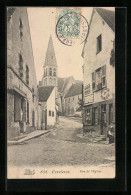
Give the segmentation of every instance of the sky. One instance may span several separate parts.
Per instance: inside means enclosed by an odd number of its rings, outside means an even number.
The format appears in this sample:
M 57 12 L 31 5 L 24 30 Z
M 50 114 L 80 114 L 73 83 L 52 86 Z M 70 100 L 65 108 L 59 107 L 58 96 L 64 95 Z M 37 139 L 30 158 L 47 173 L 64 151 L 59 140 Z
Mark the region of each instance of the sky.
M 29 22 L 31 36 L 33 53 L 34 55 L 34 60 L 36 72 L 37 82 L 38 82 L 42 79 L 43 71 L 43 67 L 45 59 L 46 52 L 50 35 L 52 36 L 55 53 L 56 58 L 58 67 L 58 77 L 65 77 L 72 76 L 77 80 L 83 80 L 83 75 L 82 71 L 83 59 L 81 55 L 82 54 L 83 44 L 77 44 L 73 46 L 69 46 L 62 44 L 59 40 L 56 35 L 56 30 L 55 32 L 57 21 L 57 15 L 58 9 L 55 7 L 27 7 Z M 81 9 L 81 13 L 87 20 L 89 24 L 90 21 L 91 14 L 93 8 L 91 7 L 84 7 L 82 8 Z M 105 8 L 107 9 L 114 10 L 114 8 Z

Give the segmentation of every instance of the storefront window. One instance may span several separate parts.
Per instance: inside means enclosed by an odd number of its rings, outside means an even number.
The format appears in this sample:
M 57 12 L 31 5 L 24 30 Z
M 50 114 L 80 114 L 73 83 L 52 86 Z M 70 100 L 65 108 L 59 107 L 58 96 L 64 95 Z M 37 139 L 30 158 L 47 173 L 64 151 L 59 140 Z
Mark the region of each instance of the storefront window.
M 97 125 L 98 123 L 98 108 L 96 107 L 92 109 L 92 123 L 93 125 Z
M 86 109 L 85 114 L 85 121 L 88 122 L 86 123 L 90 125 L 91 123 L 91 116 L 90 109 Z

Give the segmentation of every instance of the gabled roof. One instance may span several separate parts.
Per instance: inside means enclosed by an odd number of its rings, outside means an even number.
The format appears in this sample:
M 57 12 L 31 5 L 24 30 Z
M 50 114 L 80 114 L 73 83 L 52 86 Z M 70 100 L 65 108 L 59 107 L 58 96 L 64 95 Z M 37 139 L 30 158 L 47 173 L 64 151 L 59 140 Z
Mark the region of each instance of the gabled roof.
M 47 101 L 54 88 L 54 86 L 45 86 L 43 87 L 39 87 L 38 92 L 39 102 L 43 102 Z
M 113 11 L 101 8 L 95 8 L 97 12 L 103 19 L 107 24 L 113 31 L 114 33 L 115 29 L 115 12 Z
M 60 78 L 59 76 L 58 81 L 58 92 L 61 92 L 62 93 L 68 84 L 71 78 L 73 78 L 71 75 L 70 77 Z
M 48 43 L 48 46 L 45 59 L 44 66 L 57 66 L 57 64 L 55 54 L 53 43 L 51 35 Z
M 102 19 L 103 17 L 103 19 L 112 30 L 114 33 L 115 29 L 115 12 L 113 11 L 101 8 L 93 8 L 92 13 L 89 24 L 89 34 L 90 32 L 90 28 L 92 21 L 93 16 L 95 12 L 96 9 L 96 11 L 99 15 Z M 83 58 L 84 56 L 84 50 L 88 37 L 87 37 L 84 43 L 83 50 L 82 49 L 82 54 L 81 54 Z
M 80 82 L 78 82 L 74 84 L 73 83 L 69 90 L 65 96 L 65 98 L 78 95 L 81 94 L 82 94 L 82 81 Z

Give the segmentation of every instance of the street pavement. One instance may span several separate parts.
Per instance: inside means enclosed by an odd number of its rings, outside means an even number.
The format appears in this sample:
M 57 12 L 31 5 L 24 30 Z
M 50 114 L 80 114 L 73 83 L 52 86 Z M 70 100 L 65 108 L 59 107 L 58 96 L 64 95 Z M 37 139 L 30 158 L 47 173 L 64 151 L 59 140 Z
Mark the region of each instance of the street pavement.
M 86 138 L 82 138 L 78 135 L 82 134 L 82 124 L 81 119 L 76 120 L 72 118 L 60 117 L 58 122 L 53 129 L 51 129 L 49 133 L 33 139 L 24 142 L 20 145 L 12 145 L 8 146 L 8 165 L 13 166 L 28 166 L 32 167 L 33 166 L 37 167 L 42 166 L 54 166 L 52 165 L 59 166 L 67 166 L 71 165 L 75 166 L 79 165 L 94 166 L 105 164 L 109 166 L 115 167 L 115 145 L 105 145 L 101 143 L 90 143 Z

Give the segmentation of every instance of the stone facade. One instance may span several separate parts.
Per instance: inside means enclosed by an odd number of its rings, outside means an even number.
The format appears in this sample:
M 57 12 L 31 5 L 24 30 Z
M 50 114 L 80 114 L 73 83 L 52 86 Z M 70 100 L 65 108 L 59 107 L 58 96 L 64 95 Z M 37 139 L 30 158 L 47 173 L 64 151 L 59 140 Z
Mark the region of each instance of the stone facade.
M 81 112 L 77 112 L 77 110 L 80 106 L 78 103 L 80 98 L 81 100 L 82 98 L 82 94 L 78 94 L 80 95 L 77 95 L 65 98 L 65 115 L 68 116 L 79 116 L 77 115 L 81 116 Z
M 92 17 L 91 17 L 89 34 L 84 46 L 82 55 L 84 59 L 83 72 L 83 79 L 84 83 L 83 90 L 83 99 L 84 103 L 83 114 L 83 120 L 84 130 L 87 131 L 92 129 L 98 132 L 98 134 L 102 134 L 107 135 L 107 130 L 109 125 L 113 125 L 115 129 L 115 67 L 110 64 L 111 51 L 113 48 L 113 44 L 115 37 L 114 29 L 109 26 L 109 19 L 111 19 L 111 23 L 114 24 L 115 20 L 113 11 L 108 11 L 101 9 L 94 8 L 92 13 Z
M 37 118 L 38 118 L 38 98 L 37 93 L 38 93 L 34 62 L 30 33 L 28 18 L 27 9 L 23 7 L 18 7 L 16 8 L 8 8 L 7 13 L 7 70 L 7 117 L 8 139 L 13 139 L 13 137 L 19 136 L 20 133 L 27 132 L 37 129 L 39 126 Z M 15 9 L 12 12 L 11 9 Z

